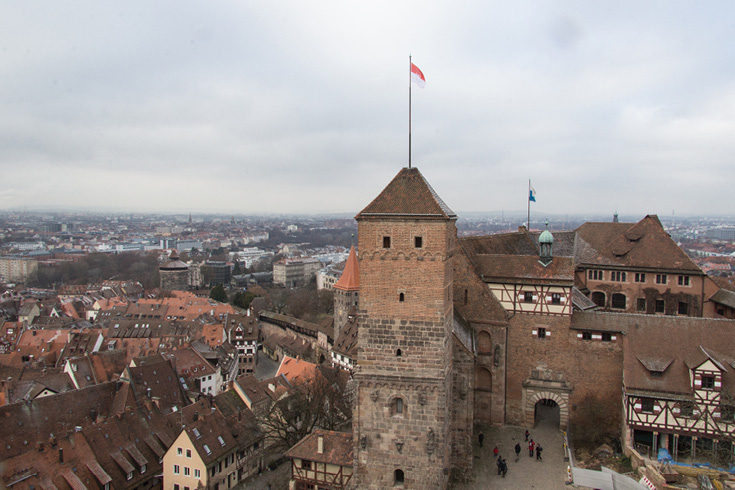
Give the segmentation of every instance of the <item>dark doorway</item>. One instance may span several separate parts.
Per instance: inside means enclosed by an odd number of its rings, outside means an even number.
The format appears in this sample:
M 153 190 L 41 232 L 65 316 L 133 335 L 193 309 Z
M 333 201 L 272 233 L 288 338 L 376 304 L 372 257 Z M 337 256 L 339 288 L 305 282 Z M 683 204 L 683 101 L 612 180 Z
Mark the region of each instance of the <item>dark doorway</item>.
M 552 427 L 556 429 L 560 428 L 560 407 L 553 399 L 542 399 L 535 404 L 534 411 L 534 426 L 536 427 L 541 426 Z

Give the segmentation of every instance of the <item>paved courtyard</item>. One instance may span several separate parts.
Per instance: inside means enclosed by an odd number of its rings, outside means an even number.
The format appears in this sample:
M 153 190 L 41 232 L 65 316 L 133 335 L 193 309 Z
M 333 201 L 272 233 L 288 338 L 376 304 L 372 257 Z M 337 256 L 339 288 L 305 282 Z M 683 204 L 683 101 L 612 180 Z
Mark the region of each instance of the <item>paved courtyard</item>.
M 542 455 L 543 461 L 537 461 L 535 455 L 531 458 L 528 454 L 528 445 L 525 441 L 525 428 L 513 427 L 483 427 L 482 431 L 485 437 L 483 447 L 480 449 L 476 433 L 474 441 L 474 481 L 452 485 L 452 490 L 505 489 L 525 489 L 558 490 L 571 488 L 567 484 L 567 464 L 564 460 L 564 455 L 562 437 L 558 427 L 558 411 L 553 408 L 539 405 L 537 416 L 539 421 L 536 427 L 529 430 L 531 438 L 536 442 L 540 442 L 543 448 Z M 496 445 L 499 449 L 499 453 L 507 462 L 508 470 L 505 478 L 497 474 L 497 467 L 493 454 L 493 449 Z M 514 447 L 519 442 L 522 448 L 518 462 L 516 462 Z

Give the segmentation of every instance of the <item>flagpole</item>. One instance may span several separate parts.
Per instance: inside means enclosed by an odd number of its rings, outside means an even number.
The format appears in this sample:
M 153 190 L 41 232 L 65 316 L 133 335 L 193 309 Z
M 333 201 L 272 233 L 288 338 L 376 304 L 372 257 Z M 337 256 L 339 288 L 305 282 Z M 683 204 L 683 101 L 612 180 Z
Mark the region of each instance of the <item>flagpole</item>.
M 527 215 L 527 231 L 531 232 L 530 231 L 530 206 L 531 198 L 530 200 L 531 193 L 530 195 L 531 189 L 531 181 L 529 178 L 529 183 L 527 197 L 528 214 Z
M 411 70 L 412 66 L 412 57 L 413 56 L 409 55 L 409 130 L 408 141 L 409 145 L 408 166 L 409 170 L 411 167 L 411 91 L 412 79 L 411 81 L 412 74 Z

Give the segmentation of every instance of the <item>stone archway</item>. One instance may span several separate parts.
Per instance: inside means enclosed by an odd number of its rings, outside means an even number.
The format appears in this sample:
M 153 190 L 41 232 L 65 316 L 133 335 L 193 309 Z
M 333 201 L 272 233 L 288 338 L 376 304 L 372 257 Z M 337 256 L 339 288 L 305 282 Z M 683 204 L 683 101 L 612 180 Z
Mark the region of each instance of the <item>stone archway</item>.
M 531 427 L 535 425 L 535 418 L 536 404 L 545 400 L 550 400 L 556 403 L 559 408 L 559 429 L 566 430 L 568 425 L 569 407 L 568 401 L 569 389 L 538 389 L 531 386 L 524 387 L 524 397 L 525 401 L 524 406 L 526 426 Z

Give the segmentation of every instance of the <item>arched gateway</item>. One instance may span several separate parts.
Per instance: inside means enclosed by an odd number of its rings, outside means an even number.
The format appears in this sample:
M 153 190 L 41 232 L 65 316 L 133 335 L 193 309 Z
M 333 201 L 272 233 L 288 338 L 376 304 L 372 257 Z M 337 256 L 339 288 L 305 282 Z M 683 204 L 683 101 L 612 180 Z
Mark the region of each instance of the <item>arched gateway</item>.
M 543 389 L 538 389 L 528 385 L 524 389 L 524 409 L 526 426 L 532 427 L 536 424 L 537 404 L 552 406 L 555 404 L 558 406 L 559 428 L 563 430 L 567 430 L 569 412 L 568 403 L 569 388 Z

